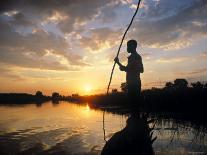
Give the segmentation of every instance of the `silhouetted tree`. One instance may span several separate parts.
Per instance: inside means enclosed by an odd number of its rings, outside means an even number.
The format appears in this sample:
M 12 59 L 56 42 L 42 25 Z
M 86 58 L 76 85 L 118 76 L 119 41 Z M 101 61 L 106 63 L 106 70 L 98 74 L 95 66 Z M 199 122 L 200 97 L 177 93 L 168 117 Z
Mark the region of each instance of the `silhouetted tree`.
M 165 84 L 165 88 L 171 88 L 175 85 L 171 82 L 168 82 Z
M 35 95 L 37 97 L 43 97 L 43 93 L 41 91 L 37 91 Z
M 52 95 L 52 99 L 58 99 L 60 97 L 59 93 L 55 92 L 53 92 Z
M 123 84 L 122 82 L 120 87 L 122 91 L 123 92 L 127 92 L 127 83 L 125 82 Z
M 116 89 L 112 89 L 112 93 L 117 93 L 119 91 Z
M 77 94 L 72 94 L 72 97 L 79 97 L 79 94 L 75 93 Z
M 187 88 L 188 87 L 188 83 L 186 79 L 176 79 L 175 81 L 174 79 L 174 84 L 175 88 Z
M 201 82 L 197 81 L 198 82 L 192 83 L 191 84 L 193 88 L 204 88 L 204 86 Z

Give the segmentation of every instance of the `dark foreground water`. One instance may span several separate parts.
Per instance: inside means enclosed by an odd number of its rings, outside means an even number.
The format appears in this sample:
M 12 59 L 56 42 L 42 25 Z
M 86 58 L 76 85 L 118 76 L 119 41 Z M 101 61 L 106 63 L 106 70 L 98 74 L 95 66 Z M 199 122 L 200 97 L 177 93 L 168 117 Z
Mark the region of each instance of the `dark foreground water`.
M 64 102 L 57 104 L 53 104 L 50 102 L 38 106 L 34 104 L 20 105 L 0 105 L 0 155 L 9 154 L 58 154 L 81 155 L 99 155 L 104 145 L 102 119 L 103 112 L 101 111 L 91 109 L 87 104 L 80 105 Z M 154 136 L 157 136 L 157 140 L 153 143 L 153 147 L 156 154 L 162 155 L 166 154 L 167 155 L 174 154 L 178 155 L 185 154 L 207 154 L 207 141 L 205 129 L 201 126 L 197 126 L 193 127 L 185 122 L 186 123 L 171 119 L 158 119 L 155 124 Z M 116 132 L 124 128 L 126 123 L 127 115 L 121 115 L 109 113 L 106 113 L 105 118 L 106 137 L 108 139 Z

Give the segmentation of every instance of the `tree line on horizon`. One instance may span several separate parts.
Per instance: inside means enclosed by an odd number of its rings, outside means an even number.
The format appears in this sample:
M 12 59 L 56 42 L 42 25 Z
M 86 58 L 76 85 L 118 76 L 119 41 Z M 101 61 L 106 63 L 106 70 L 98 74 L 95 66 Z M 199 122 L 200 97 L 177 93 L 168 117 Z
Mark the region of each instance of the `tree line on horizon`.
M 174 89 L 174 90 L 178 89 L 193 88 L 198 89 L 207 88 L 207 82 L 202 82 L 198 81 L 190 83 L 185 79 L 183 78 L 179 78 L 181 79 L 176 79 L 172 82 L 166 82 L 163 88 L 158 88 L 154 87 L 150 88 L 153 90 L 154 89 Z M 52 99 L 57 99 L 55 100 L 60 99 L 78 98 L 81 96 L 77 93 L 70 95 L 67 96 L 59 94 L 58 92 L 53 92 L 51 96 Z M 120 86 L 121 92 L 122 92 L 126 93 L 127 91 L 127 84 L 128 83 L 124 82 L 123 83 L 122 82 Z M 36 96 L 41 98 L 41 97 L 45 96 L 41 91 L 37 91 L 35 95 Z M 112 89 L 111 93 L 118 93 L 118 89 Z
M 207 108 L 204 108 L 206 105 L 207 83 L 198 81 L 196 82 L 188 83 L 187 79 L 176 79 L 172 82 L 166 82 L 164 86 L 165 87 L 159 88 L 152 87 L 151 89 L 142 90 L 140 98 L 141 105 L 143 105 L 143 108 L 148 111 L 161 112 L 167 112 L 196 113 L 202 112 Z M 121 87 L 121 91 L 117 91 L 117 89 L 112 89 L 111 93 L 109 95 L 103 94 L 104 95 L 99 95 L 89 96 L 86 100 L 87 102 L 87 100 L 95 107 L 105 107 L 110 106 L 108 107 L 115 106 L 128 107 L 130 104 L 127 97 L 126 92 L 127 94 L 127 85 L 126 83 L 122 83 L 120 87 Z
M 172 82 L 166 82 L 163 88 L 159 88 L 153 87 L 150 89 L 176 89 L 174 90 L 178 89 L 193 88 L 198 89 L 207 88 L 207 82 L 202 82 L 198 81 L 190 83 L 187 80 L 183 78 L 179 79 L 176 79 Z M 127 92 L 127 84 L 128 83 L 125 82 L 121 83 L 120 90 L 121 88 L 121 92 Z M 117 93 L 118 91 L 118 89 L 112 89 L 112 93 Z
M 62 95 L 57 92 L 54 92 L 49 96 L 44 95 L 40 90 L 36 91 L 35 95 L 23 93 L 0 93 L 0 102 L 3 103 L 10 102 L 12 103 L 19 102 L 23 101 L 23 103 L 28 102 L 42 102 L 50 100 L 56 101 L 60 101 L 62 100 L 66 101 L 77 102 L 88 101 L 88 99 L 92 99 L 91 100 L 101 96 L 106 96 L 106 94 L 97 94 L 84 96 L 80 96 L 78 93 L 66 96 Z M 164 87 L 162 88 L 158 88 L 154 87 L 150 88 L 152 89 L 142 90 L 142 95 L 143 93 L 146 97 L 148 95 L 156 92 L 156 94 L 160 94 L 162 93 L 158 90 L 162 90 L 162 92 L 166 92 L 166 93 L 170 91 L 171 93 L 175 93 L 180 92 L 178 91 L 184 92 L 189 89 L 196 90 L 200 90 L 205 89 L 205 91 L 207 87 L 207 83 L 198 81 L 197 82 L 187 83 L 189 82 L 185 79 L 176 79 L 172 82 L 166 82 Z M 121 87 L 121 92 L 120 92 L 116 89 L 112 89 L 111 94 L 119 94 L 121 95 L 126 93 L 127 91 L 127 85 L 124 81 L 124 83 L 121 83 L 120 89 Z

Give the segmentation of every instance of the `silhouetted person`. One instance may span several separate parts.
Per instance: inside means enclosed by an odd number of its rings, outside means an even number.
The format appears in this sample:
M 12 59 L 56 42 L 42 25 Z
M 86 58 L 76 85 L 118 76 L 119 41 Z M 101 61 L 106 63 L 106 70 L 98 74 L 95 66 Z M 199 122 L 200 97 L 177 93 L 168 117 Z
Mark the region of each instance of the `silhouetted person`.
M 101 155 L 154 155 L 154 150 L 153 152 L 152 144 L 156 139 L 158 137 L 156 137 L 152 139 L 152 134 L 153 134 L 152 130 L 155 128 L 149 128 L 148 122 L 146 117 L 141 118 L 138 116 L 135 117 L 130 117 L 128 118 L 126 127 L 122 130 L 114 134 L 105 145 L 102 150 Z
M 119 61 L 118 57 L 117 57 L 113 60 L 118 64 L 121 71 L 125 71 L 126 73 L 126 78 L 127 88 L 128 92 L 127 92 L 130 103 L 136 105 L 140 106 L 140 102 L 141 84 L 140 73 L 143 73 L 144 71 L 142 60 L 141 56 L 137 53 L 136 48 L 137 48 L 137 44 L 136 40 L 129 40 L 127 43 L 127 52 L 132 54 L 128 57 L 128 62 L 127 66 L 122 65 Z

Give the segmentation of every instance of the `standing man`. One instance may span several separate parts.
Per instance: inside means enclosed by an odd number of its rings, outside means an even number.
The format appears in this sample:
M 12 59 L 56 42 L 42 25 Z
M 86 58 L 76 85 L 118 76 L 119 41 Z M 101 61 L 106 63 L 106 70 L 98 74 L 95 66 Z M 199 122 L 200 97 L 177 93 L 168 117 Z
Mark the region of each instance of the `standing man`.
M 143 73 L 144 71 L 142 60 L 141 56 L 137 53 L 136 48 L 137 48 L 137 44 L 136 40 L 129 40 L 127 43 L 127 52 L 131 54 L 128 58 L 128 62 L 127 66 L 122 65 L 119 61 L 118 57 L 117 57 L 113 60 L 118 64 L 121 71 L 125 71 L 126 72 L 126 76 L 127 90 L 128 90 L 127 95 L 131 104 L 133 105 L 140 106 L 140 105 L 141 104 L 136 102 L 140 101 L 141 88 L 141 84 L 140 73 Z

